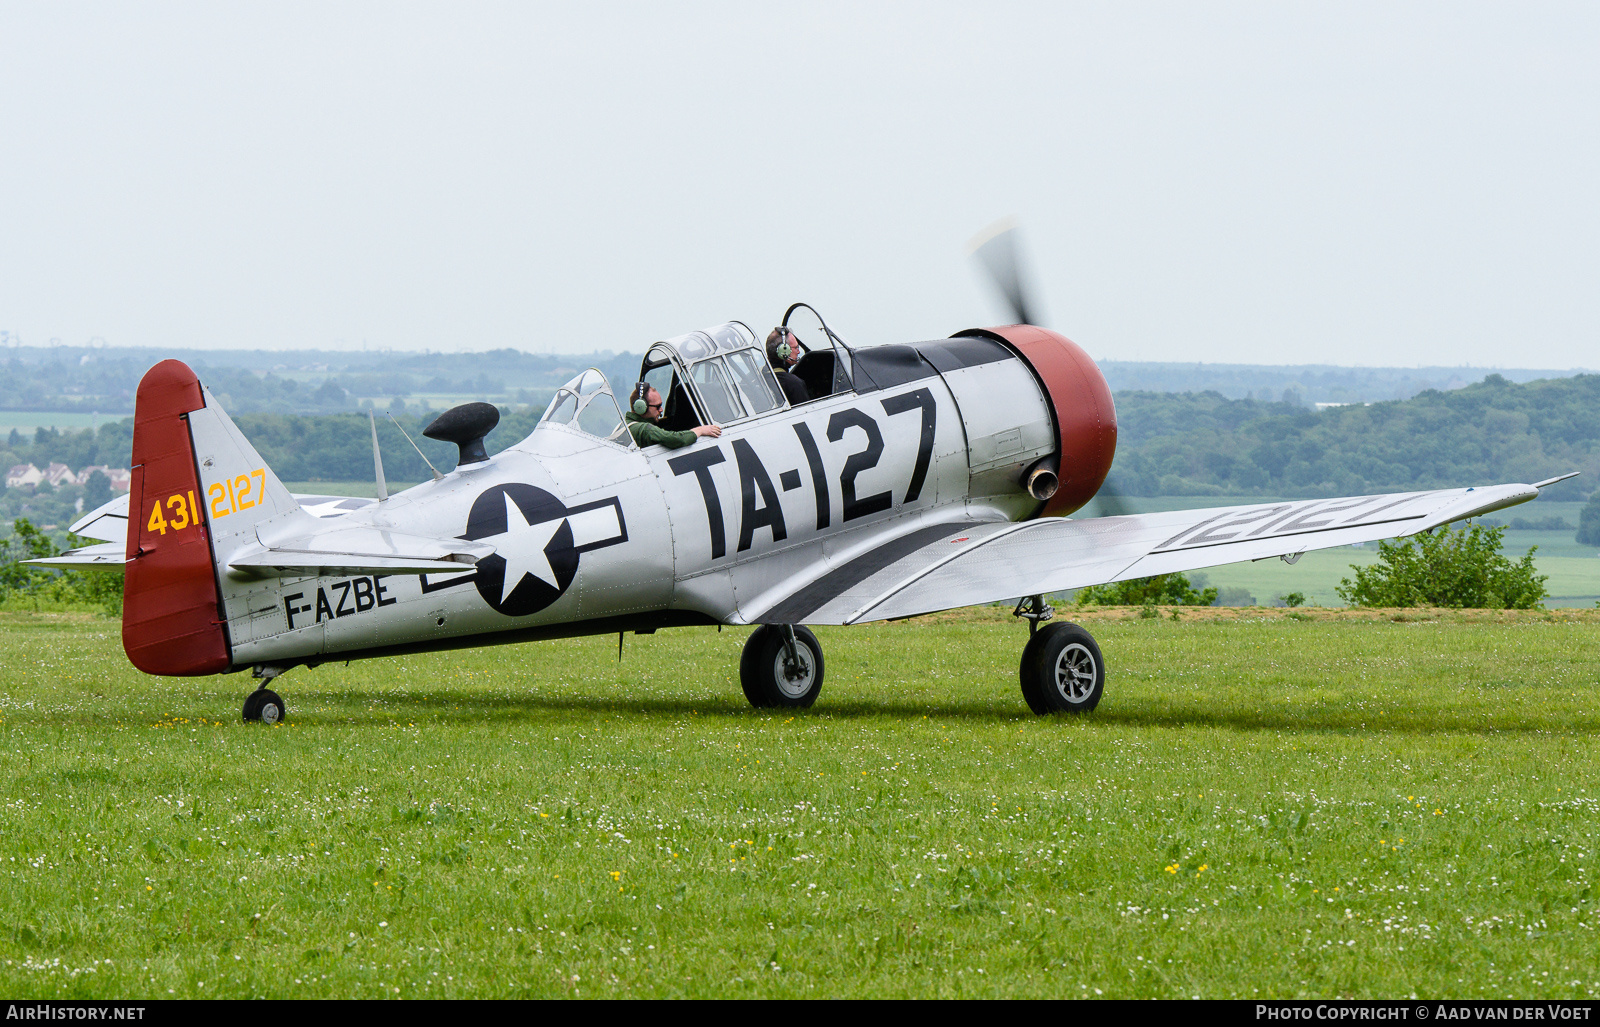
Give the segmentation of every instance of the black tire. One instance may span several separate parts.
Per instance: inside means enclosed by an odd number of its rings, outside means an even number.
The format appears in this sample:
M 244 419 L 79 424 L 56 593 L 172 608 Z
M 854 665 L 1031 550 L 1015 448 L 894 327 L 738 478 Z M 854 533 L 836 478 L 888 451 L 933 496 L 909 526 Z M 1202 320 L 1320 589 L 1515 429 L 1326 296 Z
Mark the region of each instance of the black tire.
M 243 716 L 244 721 L 262 721 L 269 724 L 281 722 L 286 716 L 286 705 L 278 694 L 268 689 L 260 688 L 250 694 L 244 703 Z
M 1046 625 L 1037 632 L 1024 649 L 1020 667 L 1021 688 L 1024 699 L 1035 714 L 1064 713 L 1084 713 L 1094 709 L 1103 694 L 1105 677 L 1104 660 L 1094 638 L 1076 623 L 1062 622 Z
M 796 646 L 804 669 L 798 676 L 787 673 L 784 665 L 785 649 L 782 629 L 772 625 L 760 625 L 748 638 L 741 657 L 740 682 L 746 698 L 756 708 L 807 708 L 814 703 L 822 687 L 825 669 L 821 646 L 814 634 L 802 625 L 793 625 Z

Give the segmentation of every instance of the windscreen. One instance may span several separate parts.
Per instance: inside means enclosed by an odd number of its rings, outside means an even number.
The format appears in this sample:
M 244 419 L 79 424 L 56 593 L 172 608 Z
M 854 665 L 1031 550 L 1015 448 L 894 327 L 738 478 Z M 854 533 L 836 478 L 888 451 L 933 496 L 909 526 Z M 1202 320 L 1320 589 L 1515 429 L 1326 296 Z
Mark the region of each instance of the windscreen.
M 567 383 L 558 391 L 540 422 L 539 427 L 547 425 L 564 425 L 603 440 L 625 446 L 632 446 L 632 440 L 622 420 L 621 414 L 605 375 L 591 367 Z

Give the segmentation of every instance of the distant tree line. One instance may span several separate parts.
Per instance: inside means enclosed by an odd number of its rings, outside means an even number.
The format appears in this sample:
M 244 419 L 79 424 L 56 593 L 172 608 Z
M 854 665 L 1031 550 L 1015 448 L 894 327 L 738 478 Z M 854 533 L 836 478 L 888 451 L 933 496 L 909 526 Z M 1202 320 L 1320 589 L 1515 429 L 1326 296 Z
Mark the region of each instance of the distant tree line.
M 1581 511 L 1576 539 L 1581 544 L 1600 547 L 1600 488 L 1596 488 L 1589 501 Z
M 1192 394 L 1120 393 L 1116 396 L 1120 437 L 1112 484 L 1127 495 L 1267 495 L 1302 498 L 1515 481 L 1531 482 L 1577 469 L 1586 473 L 1571 485 L 1575 497 L 1593 490 L 1600 475 L 1600 374 L 1516 384 L 1491 374 L 1483 382 L 1448 392 L 1430 390 L 1408 400 L 1338 407 L 1315 412 L 1289 404 L 1226 399 L 1215 393 Z
M 367 414 L 355 412 L 322 416 L 283 414 L 243 413 L 232 418 L 281 479 L 287 481 L 356 481 L 373 478 L 371 431 Z M 27 434 L 13 429 L 0 451 L 0 470 L 29 462 L 42 467 L 54 461 L 76 468 L 96 464 L 125 467 L 131 464 L 133 418 L 103 424 L 97 430 L 65 431 L 41 428 Z M 421 432 L 438 412 L 416 412 L 396 415 L 376 415 L 386 477 L 396 481 L 422 481 L 430 476 L 426 464 L 395 426 L 397 421 L 441 472 L 454 468 L 457 447 L 422 437 Z M 501 421 L 485 442 L 491 453 L 498 452 L 528 436 L 544 409 L 531 407 L 521 409 L 501 408 Z
M 1482 383 L 1446 393 L 1431 390 L 1409 400 L 1310 411 L 1284 404 L 1225 399 L 1215 394 L 1118 393 L 1120 441 L 1111 484 L 1127 495 L 1264 495 L 1303 498 L 1541 479 L 1577 469 L 1586 473 L 1566 487 L 1576 499 L 1600 485 L 1600 374 L 1516 384 L 1491 376 Z M 235 419 L 283 480 L 365 480 L 372 476 L 370 433 L 365 415 L 354 412 L 320 416 L 242 412 Z M 0 469 L 17 463 L 128 466 L 131 450 L 132 419 L 122 419 L 89 431 L 12 431 L 0 449 Z M 423 480 L 428 468 L 381 413 L 378 419 L 387 474 L 396 481 Z M 491 453 L 509 447 L 528 435 L 543 410 L 503 407 L 501 424 L 485 441 Z M 455 447 L 420 438 L 420 430 L 435 414 L 409 410 L 396 417 L 442 471 L 454 465 Z

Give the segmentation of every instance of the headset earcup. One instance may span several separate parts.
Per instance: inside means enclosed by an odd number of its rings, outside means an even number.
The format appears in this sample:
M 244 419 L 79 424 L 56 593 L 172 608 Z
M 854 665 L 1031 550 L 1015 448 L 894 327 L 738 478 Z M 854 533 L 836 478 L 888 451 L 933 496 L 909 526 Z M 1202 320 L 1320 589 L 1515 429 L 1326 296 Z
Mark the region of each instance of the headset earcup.
M 648 405 L 645 400 L 641 399 L 636 399 L 632 405 L 633 412 L 638 416 L 644 417 L 648 410 Z

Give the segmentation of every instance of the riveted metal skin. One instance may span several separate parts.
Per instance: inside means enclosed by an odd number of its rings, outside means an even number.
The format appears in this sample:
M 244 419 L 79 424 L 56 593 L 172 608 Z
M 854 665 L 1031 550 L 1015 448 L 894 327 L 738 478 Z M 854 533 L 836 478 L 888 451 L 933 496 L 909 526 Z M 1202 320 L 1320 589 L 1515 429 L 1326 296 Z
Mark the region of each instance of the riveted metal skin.
M 1098 367 L 1083 349 L 1058 333 L 1032 325 L 1013 325 L 964 331 L 955 336 L 980 336 L 998 340 L 1014 350 L 1025 360 L 1048 395 L 1060 444 L 1059 488 L 1040 511 L 1040 517 L 1071 514 L 1089 502 L 1102 486 L 1114 460 L 1117 437 L 1116 413 L 1111 391 Z
M 146 673 L 166 675 L 198 675 L 220 672 L 230 665 L 229 649 L 220 614 L 218 587 L 208 529 L 202 514 L 202 496 L 187 415 L 206 406 L 199 381 L 191 369 L 177 360 L 165 360 L 146 373 L 137 391 L 122 633 L 125 651 L 132 664 Z

